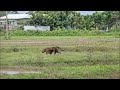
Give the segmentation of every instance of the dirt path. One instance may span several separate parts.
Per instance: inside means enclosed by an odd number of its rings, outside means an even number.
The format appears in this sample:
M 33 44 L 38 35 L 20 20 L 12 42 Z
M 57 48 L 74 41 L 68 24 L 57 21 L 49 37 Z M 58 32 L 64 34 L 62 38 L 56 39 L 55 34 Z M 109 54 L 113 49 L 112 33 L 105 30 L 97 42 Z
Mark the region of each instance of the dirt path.
M 41 40 L 43 41 L 39 40 L 11 40 L 7 41 L 4 40 L 0 41 L 0 44 L 3 45 L 80 45 L 93 43 L 94 42 L 90 42 L 89 40 L 84 41 L 86 40 L 43 40 L 45 41 Z

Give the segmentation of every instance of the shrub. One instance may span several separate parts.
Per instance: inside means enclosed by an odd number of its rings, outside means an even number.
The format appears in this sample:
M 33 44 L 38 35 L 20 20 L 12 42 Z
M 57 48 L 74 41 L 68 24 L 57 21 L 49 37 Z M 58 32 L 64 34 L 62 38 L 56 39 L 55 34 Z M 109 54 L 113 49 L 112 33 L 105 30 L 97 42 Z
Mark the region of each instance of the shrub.
M 120 34 L 119 30 L 115 31 L 104 32 L 99 30 L 94 30 L 90 31 L 86 30 L 64 30 L 58 29 L 60 30 L 48 31 L 40 31 L 30 30 L 26 31 L 22 30 L 14 30 L 10 31 L 10 35 L 13 36 L 99 36 L 97 35 L 104 36 L 118 36 Z

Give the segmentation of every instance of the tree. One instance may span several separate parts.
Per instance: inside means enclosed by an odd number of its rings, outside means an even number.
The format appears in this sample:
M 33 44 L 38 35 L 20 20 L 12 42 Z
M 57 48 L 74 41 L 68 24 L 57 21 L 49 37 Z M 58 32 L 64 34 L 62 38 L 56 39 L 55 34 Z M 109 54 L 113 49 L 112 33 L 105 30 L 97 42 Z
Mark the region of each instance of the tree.
M 116 21 L 119 20 L 120 20 L 120 11 L 105 11 L 104 14 L 106 15 L 105 24 L 107 25 L 108 29 L 109 31 L 110 29 L 114 24 L 115 26 Z
M 92 15 L 87 15 L 85 16 L 81 15 L 75 11 L 31 11 L 30 13 L 32 16 L 30 23 L 34 25 L 40 25 L 44 26 L 47 25 L 51 27 L 51 30 L 55 30 L 56 28 L 67 29 L 68 29 L 68 27 L 72 28 L 73 29 L 81 29 L 85 30 L 83 29 L 91 30 L 93 28 L 98 28 L 99 30 L 103 30 L 107 28 L 108 26 L 109 30 L 116 22 L 116 21 L 120 19 L 120 11 L 108 11 L 100 12 L 96 12 Z
M 66 27 L 71 26 L 73 29 L 75 27 L 77 22 L 76 21 L 78 20 L 74 20 L 74 15 L 75 17 L 76 13 L 72 11 L 35 11 L 31 13 L 32 17 L 31 20 L 31 24 L 38 25 L 48 25 L 52 27 L 52 29 L 59 28 L 57 27 L 64 28 L 68 28 Z

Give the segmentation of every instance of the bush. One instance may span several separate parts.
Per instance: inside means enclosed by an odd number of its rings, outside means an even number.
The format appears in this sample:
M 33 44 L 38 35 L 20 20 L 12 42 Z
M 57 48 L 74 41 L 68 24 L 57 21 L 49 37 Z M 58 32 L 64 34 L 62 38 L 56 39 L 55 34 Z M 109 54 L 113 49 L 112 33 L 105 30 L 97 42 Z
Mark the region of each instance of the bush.
M 0 29 L 0 36 L 4 36 L 5 34 L 5 30 L 4 29 Z
M 104 31 L 96 30 L 89 31 L 87 30 L 64 30 L 58 29 L 60 30 L 48 31 L 40 31 L 30 30 L 26 31 L 22 30 L 14 30 L 10 31 L 10 35 L 13 36 L 99 36 L 97 35 L 104 36 L 118 36 L 120 33 L 120 32 L 116 31 L 102 32 Z

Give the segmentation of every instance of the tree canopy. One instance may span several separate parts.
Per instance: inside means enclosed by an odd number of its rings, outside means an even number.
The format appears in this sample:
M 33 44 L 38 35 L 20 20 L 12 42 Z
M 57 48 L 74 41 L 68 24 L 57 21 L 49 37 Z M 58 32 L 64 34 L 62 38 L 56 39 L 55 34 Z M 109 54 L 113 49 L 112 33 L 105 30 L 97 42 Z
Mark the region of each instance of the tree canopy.
M 35 25 L 51 26 L 52 31 L 53 30 L 57 28 L 66 29 L 77 29 L 86 30 L 84 29 L 90 30 L 94 28 L 95 29 L 97 28 L 101 30 L 102 29 L 106 29 L 108 27 L 109 29 L 114 25 L 117 20 L 120 20 L 120 11 L 111 11 L 97 12 L 97 11 L 92 15 L 88 15 L 84 16 L 79 13 L 80 12 L 72 11 L 32 11 L 31 13 L 32 17 L 30 23 L 30 24 Z

